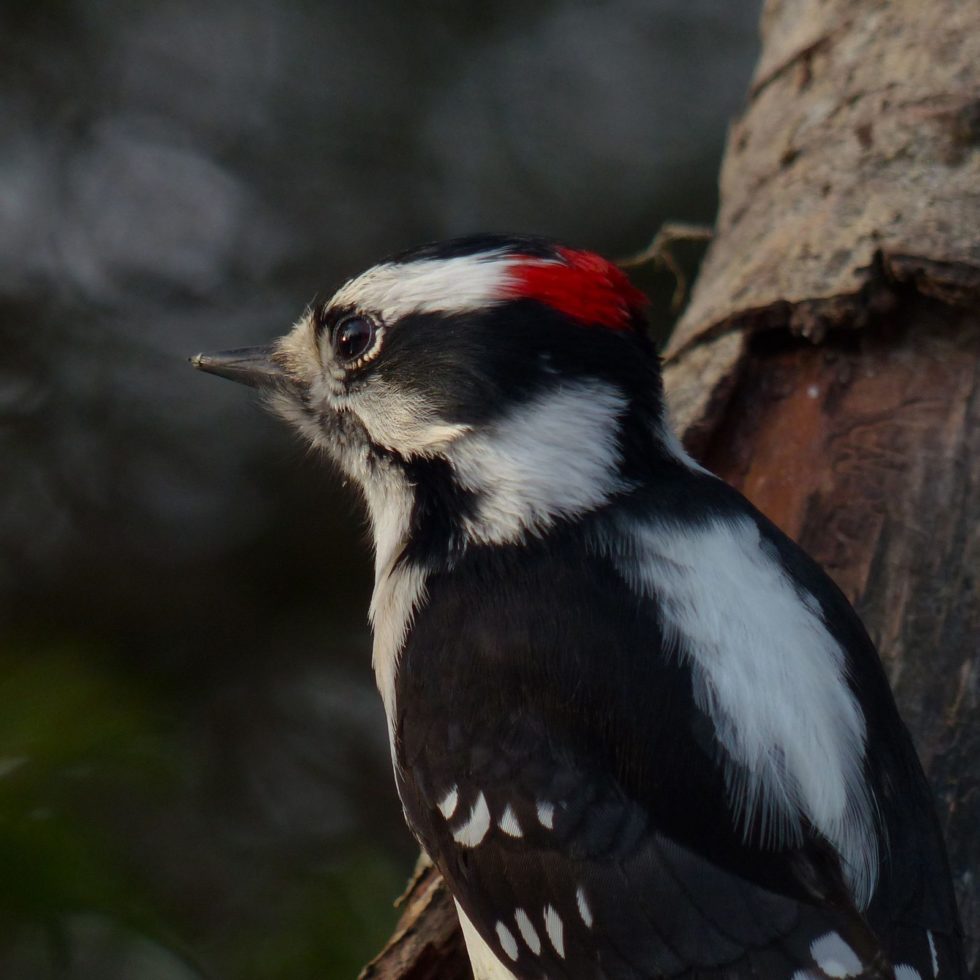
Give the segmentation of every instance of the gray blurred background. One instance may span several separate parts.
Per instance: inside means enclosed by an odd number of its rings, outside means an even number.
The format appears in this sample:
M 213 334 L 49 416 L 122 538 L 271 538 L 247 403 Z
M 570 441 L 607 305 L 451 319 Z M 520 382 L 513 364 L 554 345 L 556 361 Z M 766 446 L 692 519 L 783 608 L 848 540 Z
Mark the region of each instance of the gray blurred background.
M 395 898 L 416 856 L 391 785 L 384 721 L 372 679 L 366 613 L 371 578 L 362 515 L 353 496 L 242 388 L 191 372 L 185 358 L 194 352 L 266 341 L 285 330 L 308 302 L 387 253 L 430 239 L 481 230 L 538 232 L 621 257 L 644 246 L 664 220 L 713 221 L 716 177 L 727 121 L 739 110 L 756 52 L 757 0 L 450 3 L 341 2 L 23 2 L 3 0 L 0 26 L 0 976 L 145 980 L 352 977 L 392 929 Z M 655 330 L 669 330 L 670 275 L 650 270 L 637 278 L 653 295 Z

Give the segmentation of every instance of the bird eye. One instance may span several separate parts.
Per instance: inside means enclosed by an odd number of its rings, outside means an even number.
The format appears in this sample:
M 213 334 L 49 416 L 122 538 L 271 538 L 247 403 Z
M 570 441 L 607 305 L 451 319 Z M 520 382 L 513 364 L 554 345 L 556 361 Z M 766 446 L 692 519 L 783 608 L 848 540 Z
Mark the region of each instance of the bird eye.
M 376 344 L 378 332 L 373 321 L 364 316 L 356 315 L 344 319 L 335 327 L 332 338 L 333 349 L 338 359 L 343 362 L 355 362 L 365 357 Z

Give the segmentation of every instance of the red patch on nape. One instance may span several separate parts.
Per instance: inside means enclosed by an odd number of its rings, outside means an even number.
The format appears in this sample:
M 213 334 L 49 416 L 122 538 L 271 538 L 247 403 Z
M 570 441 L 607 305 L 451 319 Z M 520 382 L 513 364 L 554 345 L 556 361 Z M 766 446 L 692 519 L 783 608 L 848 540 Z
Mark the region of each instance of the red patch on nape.
M 558 247 L 560 262 L 529 256 L 516 256 L 508 271 L 507 297 L 532 299 L 543 303 L 583 324 L 600 325 L 613 330 L 633 328 L 635 315 L 649 304 L 646 295 L 632 284 L 624 272 L 615 265 L 594 253 Z

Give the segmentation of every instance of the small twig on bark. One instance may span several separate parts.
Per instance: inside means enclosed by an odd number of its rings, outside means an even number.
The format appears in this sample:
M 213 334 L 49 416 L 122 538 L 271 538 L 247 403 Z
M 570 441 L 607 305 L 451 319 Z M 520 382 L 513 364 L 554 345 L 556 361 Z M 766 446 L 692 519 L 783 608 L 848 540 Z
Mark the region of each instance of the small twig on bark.
M 709 226 L 680 222 L 663 224 L 648 246 L 636 254 L 618 261 L 619 266 L 629 268 L 636 267 L 652 262 L 655 266 L 667 268 L 675 277 L 675 288 L 671 302 L 671 311 L 677 314 L 687 298 L 688 284 L 686 274 L 669 248 L 677 242 L 709 242 L 713 235 L 713 229 Z

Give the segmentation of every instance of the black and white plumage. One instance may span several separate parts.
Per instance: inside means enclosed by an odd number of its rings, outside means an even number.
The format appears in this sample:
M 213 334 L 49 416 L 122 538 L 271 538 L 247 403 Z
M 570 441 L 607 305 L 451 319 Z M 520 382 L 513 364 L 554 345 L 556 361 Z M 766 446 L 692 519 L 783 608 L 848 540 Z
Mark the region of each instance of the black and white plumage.
M 848 602 L 821 569 L 738 493 L 691 461 L 668 428 L 656 355 L 644 333 L 641 296 L 619 270 L 593 255 L 536 239 L 485 237 L 423 247 L 384 262 L 344 285 L 328 303 L 308 311 L 275 347 L 199 356 L 198 367 L 262 387 L 274 408 L 329 454 L 363 489 L 375 541 L 374 664 L 388 719 L 397 785 L 411 829 L 443 874 L 457 903 L 476 978 L 871 978 L 954 980 L 965 975 L 958 920 L 941 836 L 926 783 L 872 644 Z

